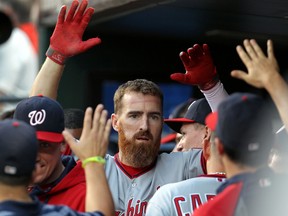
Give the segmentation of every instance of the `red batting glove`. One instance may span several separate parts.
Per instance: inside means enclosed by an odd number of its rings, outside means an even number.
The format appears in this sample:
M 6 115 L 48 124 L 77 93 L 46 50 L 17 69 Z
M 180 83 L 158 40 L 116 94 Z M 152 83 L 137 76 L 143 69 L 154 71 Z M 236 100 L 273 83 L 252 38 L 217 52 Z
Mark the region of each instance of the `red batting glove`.
M 61 8 L 56 25 L 53 33 L 50 39 L 50 45 L 45 55 L 55 62 L 59 64 L 64 65 L 67 58 L 81 53 L 85 51 L 102 42 L 98 37 L 90 39 L 86 41 L 82 41 L 83 34 L 89 23 L 94 12 L 94 8 L 90 7 L 86 10 L 88 4 L 88 0 L 83 0 L 79 7 L 79 3 L 77 0 L 73 0 L 71 7 L 65 20 L 66 9 L 65 5 Z
M 185 52 L 180 52 L 180 58 L 185 68 L 186 72 L 185 74 L 181 73 L 175 73 L 170 75 L 171 79 L 179 82 L 185 84 L 196 85 L 202 90 L 208 90 L 215 86 L 219 80 L 217 73 L 216 68 L 213 63 L 213 61 L 207 44 L 203 44 L 203 48 L 199 44 L 195 44 L 193 47 L 188 49 L 186 54 Z

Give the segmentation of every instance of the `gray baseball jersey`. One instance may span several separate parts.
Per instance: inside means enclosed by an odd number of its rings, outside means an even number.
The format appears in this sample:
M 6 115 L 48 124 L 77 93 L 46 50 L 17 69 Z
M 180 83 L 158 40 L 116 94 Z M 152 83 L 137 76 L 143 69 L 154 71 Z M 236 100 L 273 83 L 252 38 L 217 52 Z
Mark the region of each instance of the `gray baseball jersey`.
M 109 155 L 106 156 L 106 162 L 105 169 L 115 206 L 116 216 L 144 216 L 145 214 L 148 202 L 155 192 L 162 186 L 166 184 L 180 181 L 200 175 L 204 173 L 205 165 L 205 161 L 203 157 L 201 149 L 195 149 L 188 152 L 184 152 L 170 153 L 171 154 L 164 153 L 158 156 L 157 161 L 151 166 L 136 172 L 132 172 L 120 162 L 117 154 L 113 157 Z
M 165 185 L 159 189 L 149 201 L 147 209 L 146 216 L 190 216 L 192 212 L 202 204 L 211 198 L 216 195 L 216 191 L 219 186 L 225 181 L 225 175 L 216 174 L 214 175 L 205 175 L 180 182 Z

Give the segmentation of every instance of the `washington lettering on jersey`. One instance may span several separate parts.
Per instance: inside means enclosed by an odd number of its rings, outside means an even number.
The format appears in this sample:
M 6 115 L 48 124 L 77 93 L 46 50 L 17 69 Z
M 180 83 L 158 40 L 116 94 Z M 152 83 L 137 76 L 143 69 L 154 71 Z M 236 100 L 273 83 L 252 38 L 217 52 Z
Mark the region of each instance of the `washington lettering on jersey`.
M 130 199 L 128 202 L 128 206 L 125 215 L 125 212 L 116 211 L 116 216 L 140 216 L 145 215 L 146 210 L 148 202 L 146 201 L 141 202 L 140 200 L 137 200 L 135 206 L 132 206 L 133 200 L 134 199 Z
M 159 187 L 160 188 L 169 183 L 182 181 L 183 180 L 192 178 L 203 174 L 205 169 L 205 160 L 203 161 L 202 151 L 197 149 L 198 150 L 192 150 L 188 152 L 178 152 L 171 154 L 162 154 L 158 156 L 156 163 L 155 163 L 139 172 L 132 172 L 121 163 L 117 154 L 113 156 L 107 155 L 106 158 L 105 170 L 115 207 L 115 214 L 118 216 L 145 216 L 147 212 L 148 203 Z

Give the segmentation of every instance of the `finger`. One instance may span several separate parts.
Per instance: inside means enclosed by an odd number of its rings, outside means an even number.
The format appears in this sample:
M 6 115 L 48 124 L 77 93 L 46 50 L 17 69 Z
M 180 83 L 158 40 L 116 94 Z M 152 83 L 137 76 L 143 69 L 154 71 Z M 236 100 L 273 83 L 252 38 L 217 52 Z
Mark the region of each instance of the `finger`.
M 238 45 L 236 48 L 236 50 L 239 56 L 243 63 L 247 66 L 247 64 L 249 64 L 251 60 L 249 56 L 247 54 L 242 47 L 243 46 Z
M 83 52 L 101 43 L 101 39 L 97 37 L 96 38 L 92 38 L 87 40 L 88 41 L 84 41 L 81 45 L 83 48 Z
M 62 134 L 64 138 L 66 143 L 68 143 L 68 144 L 73 152 L 74 149 L 76 148 L 73 146 L 77 145 L 77 142 L 76 142 L 74 137 L 67 131 L 63 131 Z
M 257 58 L 257 55 L 254 49 L 251 44 L 250 40 L 247 39 L 243 41 L 245 42 L 243 43 L 247 54 L 249 55 L 250 59 L 254 59 Z
M 209 48 L 209 46 L 207 44 L 203 44 L 203 49 L 204 55 L 209 55 L 210 57 L 211 54 Z
M 203 56 L 203 51 L 202 46 L 201 46 L 198 44 L 194 45 L 193 48 L 195 48 L 195 53 L 197 57 Z
M 231 76 L 238 79 L 243 80 L 245 81 L 247 76 L 249 75 L 245 72 L 240 70 L 234 70 L 231 72 Z
M 253 40 L 250 40 L 250 44 L 252 45 L 253 49 L 256 54 L 256 56 L 261 57 L 266 57 L 262 50 L 258 44 L 255 39 L 251 39 Z
M 108 119 L 106 122 L 105 129 L 103 134 L 103 138 L 102 149 L 101 147 L 102 151 L 101 156 L 104 157 L 107 152 L 108 147 L 109 143 L 110 134 L 111 130 L 111 119 Z
M 190 61 L 190 59 L 189 55 L 185 52 L 181 52 L 180 55 L 179 55 L 182 62 L 185 68 L 186 65 L 189 65 Z
M 105 141 L 105 139 L 104 135 L 106 123 L 107 121 L 107 117 L 108 113 L 107 110 L 102 110 L 100 118 L 98 124 L 98 130 L 94 132 L 97 133 L 97 143 L 99 143 L 99 145 L 102 145 L 103 140 L 103 136 Z
M 87 0 L 83 0 L 80 5 L 75 15 L 74 20 L 76 23 L 80 23 L 82 19 L 84 12 L 86 9 L 88 5 L 88 1 Z
M 88 136 L 90 131 L 91 131 L 92 123 L 92 115 L 93 111 L 91 107 L 88 107 L 85 112 L 83 123 L 83 128 L 80 140 L 81 140 L 82 137 L 84 137 Z
M 59 24 L 63 24 L 65 19 L 66 9 L 67 8 L 65 5 L 61 7 L 58 17 L 56 26 Z
M 198 58 L 198 57 L 203 55 L 203 53 L 202 49 L 199 44 L 195 44 L 192 48 L 189 48 L 187 52 L 188 52 L 189 56 L 193 59 L 194 58 Z
M 93 119 L 93 123 L 92 128 L 95 132 L 95 129 L 97 132 L 99 125 L 99 123 L 102 111 L 104 108 L 105 107 L 101 104 L 98 104 L 95 109 Z
M 105 133 L 105 138 L 106 136 L 108 141 L 109 140 L 111 129 L 112 128 L 111 119 L 108 119 L 106 122 L 105 131 L 104 135 Z
M 68 22 L 72 21 L 76 10 L 79 4 L 80 3 L 76 0 L 73 1 L 67 16 L 66 21 Z
M 267 54 L 269 59 L 274 58 L 274 49 L 272 40 L 268 39 L 270 40 L 267 40 Z
M 83 33 L 84 31 L 87 27 L 94 13 L 94 9 L 90 7 L 91 8 L 88 8 L 84 14 L 81 18 L 81 19 L 76 22 L 80 23 L 80 27 L 83 29 Z

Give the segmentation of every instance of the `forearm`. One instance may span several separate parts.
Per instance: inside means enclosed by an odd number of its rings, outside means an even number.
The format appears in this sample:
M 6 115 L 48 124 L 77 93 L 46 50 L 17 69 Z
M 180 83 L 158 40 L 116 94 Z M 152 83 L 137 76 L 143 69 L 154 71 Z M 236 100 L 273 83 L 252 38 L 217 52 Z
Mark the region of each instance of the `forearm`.
M 87 212 L 98 211 L 102 212 L 105 216 L 113 216 L 115 215 L 115 211 L 113 199 L 110 190 L 106 177 L 103 164 L 95 163 L 87 163 L 85 166 L 85 172 L 87 188 L 86 191 L 86 210 Z
M 288 85 L 278 72 L 277 73 L 276 72 L 272 78 L 266 83 L 265 88 L 267 90 L 275 104 L 281 118 L 285 126 L 287 131 L 288 131 Z
M 63 65 L 59 65 L 47 57 L 35 79 L 30 92 L 30 96 L 34 96 L 40 94 L 55 99 L 57 98 L 57 93 L 60 81 L 63 73 L 64 67 Z
M 203 91 L 202 89 L 201 91 L 204 95 L 209 104 L 212 111 L 214 112 L 217 110 L 218 106 L 228 95 L 228 94 L 225 89 L 221 81 L 217 81 L 219 82 L 212 88 L 208 90 Z

